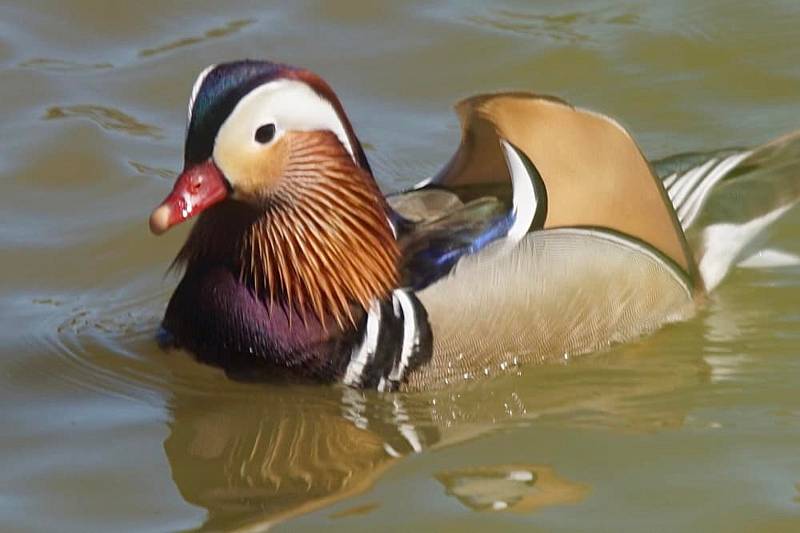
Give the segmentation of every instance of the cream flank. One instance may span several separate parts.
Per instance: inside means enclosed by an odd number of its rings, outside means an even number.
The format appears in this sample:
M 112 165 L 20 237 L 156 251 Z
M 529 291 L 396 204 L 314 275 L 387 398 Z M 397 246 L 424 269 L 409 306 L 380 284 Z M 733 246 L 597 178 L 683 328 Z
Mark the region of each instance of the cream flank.
M 354 152 L 343 124 L 332 105 L 302 81 L 281 79 L 263 84 L 242 98 L 220 128 L 216 138 L 213 153 L 213 160 L 235 187 L 237 175 L 228 171 L 237 167 L 243 158 L 255 157 L 264 145 L 255 140 L 255 133 L 258 128 L 267 124 L 275 124 L 275 133 L 271 144 L 281 138 L 286 132 L 327 130 L 333 132 L 355 162 Z

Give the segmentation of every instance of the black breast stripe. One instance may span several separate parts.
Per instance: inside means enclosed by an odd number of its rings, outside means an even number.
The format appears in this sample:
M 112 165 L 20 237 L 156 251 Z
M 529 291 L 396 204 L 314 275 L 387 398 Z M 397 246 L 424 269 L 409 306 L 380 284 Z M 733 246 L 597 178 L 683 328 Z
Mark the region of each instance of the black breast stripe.
M 429 361 L 432 355 L 432 336 L 427 314 L 424 307 L 414 293 L 407 289 L 399 289 L 394 291 L 391 298 L 374 304 L 369 313 L 361 340 L 352 350 L 350 360 L 342 381 L 347 385 L 359 388 L 376 388 L 381 391 L 395 391 L 406 379 L 410 372 Z

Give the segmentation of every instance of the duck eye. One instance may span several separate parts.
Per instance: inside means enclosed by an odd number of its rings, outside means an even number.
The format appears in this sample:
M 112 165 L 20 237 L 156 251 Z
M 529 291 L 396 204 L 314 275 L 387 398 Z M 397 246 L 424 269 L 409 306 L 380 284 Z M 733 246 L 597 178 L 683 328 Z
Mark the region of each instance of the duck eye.
M 263 125 L 258 128 L 255 133 L 255 139 L 258 143 L 265 144 L 270 142 L 273 138 L 275 134 L 275 125 L 271 123 L 269 124 Z

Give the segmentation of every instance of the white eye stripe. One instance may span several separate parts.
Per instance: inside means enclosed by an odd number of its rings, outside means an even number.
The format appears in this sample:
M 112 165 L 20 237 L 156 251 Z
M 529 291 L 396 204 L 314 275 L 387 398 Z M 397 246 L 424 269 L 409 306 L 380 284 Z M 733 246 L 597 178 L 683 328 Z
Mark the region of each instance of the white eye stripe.
M 355 161 L 354 151 L 343 122 L 330 102 L 320 96 L 304 82 L 293 80 L 276 80 L 259 86 L 242 98 L 220 128 L 216 141 L 215 149 L 242 143 L 248 138 L 253 139 L 254 132 L 261 126 L 268 123 L 276 124 L 276 137 L 282 132 L 293 131 L 327 130 L 334 133 Z
M 193 85 L 188 105 L 187 118 L 187 127 L 191 121 L 193 108 L 196 98 L 203 83 L 210 72 L 218 65 L 212 64 L 205 68 L 198 76 Z

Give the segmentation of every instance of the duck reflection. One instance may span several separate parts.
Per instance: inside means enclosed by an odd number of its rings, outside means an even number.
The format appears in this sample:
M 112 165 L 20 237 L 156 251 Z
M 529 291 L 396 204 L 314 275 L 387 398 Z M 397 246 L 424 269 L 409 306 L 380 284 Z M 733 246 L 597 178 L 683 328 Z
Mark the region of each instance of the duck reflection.
M 209 510 L 205 528 L 226 529 L 254 521 L 264 527 L 362 492 L 401 456 L 433 444 L 437 440 L 436 431 L 419 431 L 412 424 L 397 398 L 366 397 L 358 390 L 316 387 L 261 385 L 243 385 L 240 393 L 215 396 L 179 394 L 172 399 L 170 433 L 164 444 L 175 483 L 186 501 Z
M 466 506 L 476 511 L 508 511 L 520 513 L 529 512 L 548 506 L 578 503 L 585 497 L 589 490 L 588 485 L 569 481 L 558 475 L 551 466 L 539 465 L 510 464 L 490 467 L 482 467 L 443 472 L 435 477 L 445 486 L 448 495 L 453 496 Z
M 296 516 L 321 509 L 364 492 L 404 456 L 434 448 L 450 446 L 521 422 L 547 424 L 580 426 L 589 425 L 645 431 L 681 426 L 691 405 L 657 400 L 666 393 L 708 381 L 709 372 L 700 355 L 671 355 L 670 349 L 680 350 L 680 336 L 673 342 L 666 332 L 636 346 L 559 366 L 526 368 L 524 374 L 497 379 L 458 389 L 424 394 L 381 394 L 334 387 L 235 383 L 219 375 L 219 391 L 204 393 L 176 388 L 170 404 L 172 419 L 165 449 L 175 483 L 186 501 L 209 510 L 203 529 L 259 531 Z M 566 479 L 557 472 L 558 465 L 541 465 L 541 458 L 532 457 L 506 464 L 496 464 L 496 457 L 472 458 L 475 462 L 433 474 L 448 494 L 470 509 L 529 513 L 550 505 L 580 503 L 591 489 L 580 480 Z

